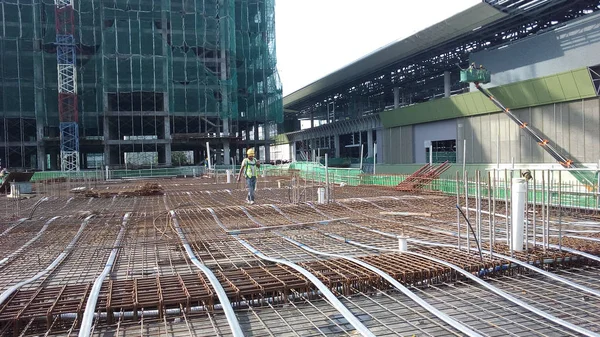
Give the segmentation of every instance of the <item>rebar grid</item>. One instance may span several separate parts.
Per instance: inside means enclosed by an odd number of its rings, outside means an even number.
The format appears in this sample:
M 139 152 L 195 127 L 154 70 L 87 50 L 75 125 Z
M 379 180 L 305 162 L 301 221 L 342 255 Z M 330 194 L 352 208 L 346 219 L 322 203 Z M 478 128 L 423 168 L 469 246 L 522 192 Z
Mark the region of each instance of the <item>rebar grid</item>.
M 81 227 L 82 219 L 70 219 L 62 218 L 57 220 L 50 225 L 51 229 L 44 234 L 40 239 L 35 242 L 25 251 L 20 254 L 16 257 L 0 267 L 2 275 L 0 279 L 0 291 L 6 290 L 9 286 L 17 283 L 34 275 L 45 268 L 66 248 L 68 244 Z
M 462 277 L 442 265 L 404 254 L 380 252 L 380 248 L 397 251 L 398 239 L 380 234 L 403 235 L 422 241 L 456 245 L 456 216 L 453 197 L 438 195 L 414 195 L 376 188 L 336 187 L 337 202 L 326 204 L 289 204 L 289 188 L 279 188 L 276 179 L 258 190 L 261 205 L 239 207 L 245 197 L 243 186 L 232 188 L 232 184 L 203 183 L 203 179 L 170 179 L 159 181 L 165 196 L 89 198 L 79 194 L 56 192 L 37 206 L 33 218 L 15 226 L 16 221 L 1 223 L 0 242 L 8 244 L 9 252 L 1 252 L 0 259 L 17 250 L 36 235 L 50 217 L 59 216 L 37 240 L 0 268 L 1 290 L 42 270 L 61 252 L 79 229 L 84 217 L 93 216 L 77 243 L 63 261 L 48 274 L 18 291 L 7 302 L 0 304 L 0 333 L 33 334 L 76 334 L 78 329 L 77 315 L 82 313 L 92 283 L 103 268 L 125 213 L 130 213 L 126 233 L 111 271 L 101 288 L 96 309 L 101 315 L 95 318 L 95 335 L 124 334 L 162 335 L 166 334 L 200 335 L 199 327 L 209 335 L 230 335 L 213 289 L 192 264 L 183 250 L 166 209 L 176 212 L 181 229 L 199 261 L 212 269 L 228 295 L 245 330 L 264 335 L 309 335 L 352 334 L 348 326 L 304 277 L 288 267 L 259 260 L 231 236 L 236 234 L 267 255 L 296 262 L 322 281 L 378 335 L 398 333 L 432 335 L 455 334 L 454 330 L 416 306 L 403 295 L 389 292 L 391 286 L 370 271 L 348 261 L 318 256 L 285 241 L 281 236 L 289 237 L 319 251 L 354 256 L 379 268 L 427 298 L 418 287 L 427 286 L 454 307 L 436 301 L 436 306 L 476 331 L 507 335 L 530 333 L 536 324 L 540 326 L 539 335 L 563 335 L 569 333 L 522 309 L 509 305 L 511 315 L 501 318 L 507 303 L 488 300 L 490 293 L 463 281 Z M 554 282 L 526 275 L 527 282 L 514 282 L 528 294 L 512 294 L 528 301 L 546 303 L 542 308 L 561 317 L 567 309 L 550 308 L 552 303 L 566 303 L 579 308 L 567 319 L 595 331 L 595 326 L 575 319 L 576 315 L 596 320 L 597 302 L 578 296 L 576 291 L 568 289 L 569 297 L 560 295 L 565 287 Z M 485 256 L 482 262 L 476 252 L 446 248 L 435 248 L 419 243 L 409 243 L 410 249 L 456 264 L 473 273 L 494 270 L 492 282 L 508 286 L 524 271 L 520 268 L 511 269 L 506 261 Z M 513 256 L 523 261 L 553 260 L 546 267 L 581 284 L 596 289 L 597 267 L 583 267 L 590 262 L 569 253 L 530 247 L 528 251 Z M 580 221 L 577 216 L 563 216 L 561 225 L 567 236 L 563 237 L 563 245 L 585 243 L 589 252 L 600 244 L 568 235 L 596 238 L 595 223 Z M 505 220 L 503 206 L 497 201 L 495 217 L 482 217 L 481 237 L 486 250 L 489 220 L 496 221 L 496 240 L 500 239 Z M 98 184 L 93 188 L 127 190 L 140 186 L 140 182 Z M 497 241 L 494 246 L 494 252 L 508 252 L 507 244 Z M 554 218 L 550 223 L 551 233 L 559 227 Z M 366 247 L 347 244 L 345 239 L 361 243 Z M 225 228 L 220 228 L 211 212 L 209 206 Z M 481 210 L 488 210 L 487 200 L 481 200 Z
M 556 270 L 555 273 L 570 280 L 575 281 L 581 284 L 590 288 L 600 290 L 600 284 L 597 282 L 598 278 L 598 273 L 600 273 L 600 268 L 596 266 L 585 266 L 583 267 L 573 268 L 566 270 Z
M 529 335 L 551 336 L 558 335 L 577 335 L 572 332 L 561 328 L 552 322 L 542 319 L 523 309 L 513 304 L 498 300 L 487 291 L 475 285 L 459 281 L 452 283 L 436 285 L 431 288 L 415 288 L 418 294 L 440 309 L 452 313 L 474 329 L 486 335 L 493 336 L 503 336 L 510 335 L 514 336 Z
M 523 275 L 509 278 L 504 276 L 499 277 L 495 277 L 489 280 L 490 283 L 504 290 L 509 291 L 512 295 L 520 298 L 551 314 L 595 332 L 600 331 L 600 316 L 599 312 L 600 304 L 600 299 L 590 296 L 584 295 L 579 292 L 564 287 L 554 281 L 544 278 Z

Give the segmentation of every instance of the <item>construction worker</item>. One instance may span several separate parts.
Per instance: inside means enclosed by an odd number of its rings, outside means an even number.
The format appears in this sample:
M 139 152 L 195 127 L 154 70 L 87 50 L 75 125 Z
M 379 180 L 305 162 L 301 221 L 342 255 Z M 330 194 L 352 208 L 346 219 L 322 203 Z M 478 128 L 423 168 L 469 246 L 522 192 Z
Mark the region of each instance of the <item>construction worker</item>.
M 531 170 L 525 170 L 524 172 L 523 170 L 522 177 L 524 178 L 528 181 L 532 179 L 532 175 L 530 171 Z
M 260 168 L 260 164 L 258 160 L 254 157 L 255 153 L 253 148 L 247 149 L 247 157 L 242 162 L 240 170 L 236 180 L 239 182 L 243 173 L 246 180 L 248 190 L 247 203 L 254 204 L 257 172 L 257 169 Z

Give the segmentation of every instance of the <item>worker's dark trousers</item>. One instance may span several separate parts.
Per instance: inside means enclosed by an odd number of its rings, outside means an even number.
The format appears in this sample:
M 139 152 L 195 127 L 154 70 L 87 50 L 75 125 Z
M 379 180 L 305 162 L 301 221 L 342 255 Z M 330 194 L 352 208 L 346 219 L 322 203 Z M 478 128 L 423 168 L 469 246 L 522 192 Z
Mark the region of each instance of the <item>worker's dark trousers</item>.
M 255 197 L 256 179 L 256 177 L 252 177 L 250 178 L 246 178 L 246 182 L 248 190 L 248 201 L 254 201 Z

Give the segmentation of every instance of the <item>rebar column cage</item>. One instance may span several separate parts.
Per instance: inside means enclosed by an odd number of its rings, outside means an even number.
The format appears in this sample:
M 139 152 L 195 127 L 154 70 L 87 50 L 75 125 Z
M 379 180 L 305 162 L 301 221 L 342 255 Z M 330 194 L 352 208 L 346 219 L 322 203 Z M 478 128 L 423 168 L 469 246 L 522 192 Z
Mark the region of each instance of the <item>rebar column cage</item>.
M 76 49 L 74 35 L 74 23 L 73 0 L 55 0 L 55 9 L 56 19 L 55 23 L 56 33 L 57 61 L 58 83 L 58 106 L 60 123 L 61 161 L 61 167 L 62 171 L 79 171 L 80 166 L 79 161 L 79 146 L 77 90 Z

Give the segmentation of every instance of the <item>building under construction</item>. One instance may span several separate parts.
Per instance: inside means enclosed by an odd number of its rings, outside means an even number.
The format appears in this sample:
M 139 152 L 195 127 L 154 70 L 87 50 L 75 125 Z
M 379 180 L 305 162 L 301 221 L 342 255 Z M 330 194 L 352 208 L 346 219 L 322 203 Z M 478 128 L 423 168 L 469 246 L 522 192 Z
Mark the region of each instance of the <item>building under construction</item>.
M 67 117 L 79 127 L 73 136 L 78 143 L 77 165 L 83 169 L 107 166 L 144 165 L 170 166 L 173 152 L 182 151 L 190 162 L 198 163 L 206 158 L 208 143 L 215 163 L 229 163 L 242 155 L 242 149 L 255 146 L 265 160 L 262 148 L 276 131 L 276 123 L 282 122 L 281 87 L 276 69 L 274 19 L 274 0 L 210 0 L 198 1 L 176 0 L 114 0 L 58 1 L 43 0 L 1 1 L 2 26 L 0 32 L 0 135 L 0 157 L 2 166 L 12 168 L 60 169 L 65 134 L 61 124 Z M 60 60 L 66 34 L 71 34 L 74 53 L 69 59 L 74 66 L 67 83 L 70 101 L 64 104 L 65 75 Z M 72 115 L 64 117 L 66 108 Z
M 261 165 L 256 180 L 256 204 L 244 203 L 245 185 L 231 181 L 230 166 L 206 169 L 197 166 L 155 169 L 60 172 L 9 172 L 0 189 L 0 219 L 0 336 L 366 336 L 600 336 L 600 196 L 596 167 L 575 169 L 571 164 L 596 162 L 600 155 L 600 67 L 600 0 L 486 0 L 409 38 L 381 50 L 286 97 L 286 128 L 304 118 L 316 127 L 280 135 L 276 141 L 287 140 L 295 161 L 287 165 Z M 227 1 L 82 1 L 71 8 L 58 1 L 0 1 L 3 11 L 2 50 L 4 127 L 5 161 L 58 168 L 57 158 L 80 152 L 82 168 L 106 161 L 115 167 L 147 154 L 168 165 L 169 152 L 182 151 L 202 159 L 206 140 L 224 161 L 242 146 L 261 145 L 281 115 L 277 108 L 279 94 L 272 55 L 272 3 L 255 0 L 223 6 Z M 366 140 L 373 166 L 333 168 L 330 157 L 354 156 Z M 473 61 L 489 68 L 460 70 L 455 61 L 463 68 L 471 50 Z M 324 163 L 298 160 L 314 153 L 324 155 Z M 67 143 L 68 130 L 79 130 L 72 144 Z M 388 173 L 402 164 L 409 174 Z M 556 147 L 549 151 L 542 132 Z M 498 165 L 480 165 L 495 157 Z M 151 180 L 157 171 L 165 177 Z

